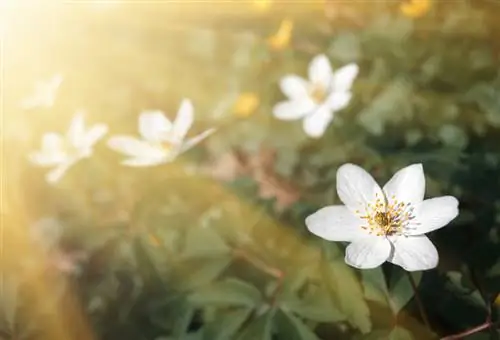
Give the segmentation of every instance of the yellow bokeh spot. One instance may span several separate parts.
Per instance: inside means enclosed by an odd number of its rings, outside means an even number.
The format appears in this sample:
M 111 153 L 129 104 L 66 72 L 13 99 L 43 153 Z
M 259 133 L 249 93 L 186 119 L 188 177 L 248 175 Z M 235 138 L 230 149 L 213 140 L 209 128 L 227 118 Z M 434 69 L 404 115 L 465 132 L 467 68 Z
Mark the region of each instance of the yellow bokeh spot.
M 238 98 L 235 103 L 233 107 L 233 112 L 235 116 L 242 117 L 247 117 L 254 113 L 260 102 L 259 98 L 256 94 L 252 93 L 242 93 Z
M 400 8 L 402 13 L 406 16 L 412 18 L 417 18 L 421 17 L 427 13 L 430 9 L 431 5 L 431 0 L 411 0 L 411 1 L 403 3 Z
M 280 26 L 275 34 L 271 36 L 267 39 L 267 42 L 271 48 L 277 50 L 281 50 L 289 46 L 291 40 L 293 29 L 293 21 L 289 20 L 290 19 L 286 19 L 281 22 Z
M 268 11 L 270 8 L 272 4 L 272 0 L 254 0 L 253 3 L 256 8 L 260 11 Z
M 494 302 L 495 305 L 500 306 L 500 294 L 498 294 L 495 299 Z
M 152 234 L 149 234 L 148 237 L 149 241 L 152 246 L 156 247 L 160 246 L 161 243 L 159 239 L 156 235 Z

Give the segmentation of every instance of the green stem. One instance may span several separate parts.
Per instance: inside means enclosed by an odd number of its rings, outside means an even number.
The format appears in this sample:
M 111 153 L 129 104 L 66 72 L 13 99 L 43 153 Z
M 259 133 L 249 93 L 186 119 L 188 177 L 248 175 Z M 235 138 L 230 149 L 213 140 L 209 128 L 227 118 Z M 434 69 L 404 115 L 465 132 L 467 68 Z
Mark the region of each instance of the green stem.
M 412 287 L 417 304 L 422 320 L 424 323 L 427 329 L 432 332 L 432 327 L 431 329 L 430 324 L 421 299 L 414 279 L 410 272 L 407 272 L 408 277 Z

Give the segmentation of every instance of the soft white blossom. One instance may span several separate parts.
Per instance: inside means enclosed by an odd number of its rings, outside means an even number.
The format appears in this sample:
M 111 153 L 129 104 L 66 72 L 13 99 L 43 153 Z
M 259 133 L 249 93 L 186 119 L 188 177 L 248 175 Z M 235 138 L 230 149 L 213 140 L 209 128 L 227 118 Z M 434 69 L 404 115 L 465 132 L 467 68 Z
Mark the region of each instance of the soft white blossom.
M 334 117 L 334 113 L 346 107 L 352 98 L 351 88 L 354 80 L 358 73 L 359 69 L 357 65 L 353 63 L 343 66 L 333 73 L 331 65 L 328 59 L 325 55 L 318 55 L 310 62 L 308 70 L 308 80 L 296 75 L 287 75 L 280 80 L 280 87 L 282 91 L 289 99 L 279 103 L 273 108 L 273 113 L 276 118 L 283 120 L 293 120 L 302 119 L 304 132 L 311 137 L 318 138 L 322 136 Z
M 84 115 L 84 111 L 78 111 L 73 118 L 66 135 L 53 132 L 46 133 L 42 138 L 41 150 L 32 153 L 29 157 L 34 164 L 44 167 L 50 167 L 53 169 L 47 173 L 46 180 L 51 183 L 57 182 L 69 168 L 81 159 L 86 158 L 91 156 L 93 152 L 93 146 L 108 132 L 108 127 L 103 124 L 97 124 L 92 126 L 87 129 L 85 126 Z
M 141 167 L 152 166 L 170 162 L 182 153 L 188 150 L 204 139 L 216 130 L 214 129 L 209 129 L 190 139 L 185 140 L 186 136 L 194 121 L 194 115 L 192 103 L 188 100 L 183 100 L 181 104 L 176 117 L 172 123 L 162 111 L 146 111 L 140 114 L 138 124 L 138 128 L 141 138 L 129 136 L 116 136 L 109 139 L 108 143 L 109 147 L 128 156 L 121 164 L 128 166 Z
M 458 215 L 458 200 L 450 195 L 424 200 L 425 180 L 422 164 L 414 164 L 400 170 L 381 188 L 367 172 L 358 166 L 346 163 L 337 170 L 337 190 L 339 197 L 345 206 L 328 206 L 323 208 L 306 218 L 306 225 L 310 232 L 327 240 L 351 242 L 346 249 L 345 260 L 351 266 L 364 269 L 376 267 L 387 261 L 402 267 L 408 271 L 426 270 L 436 267 L 438 263 L 438 253 L 434 244 L 423 234 L 442 228 Z
M 34 91 L 32 94 L 21 101 L 21 107 L 24 109 L 30 109 L 40 107 L 49 108 L 54 105 L 57 94 L 64 77 L 60 74 L 56 74 L 49 79 L 42 81 L 37 82 L 35 85 Z

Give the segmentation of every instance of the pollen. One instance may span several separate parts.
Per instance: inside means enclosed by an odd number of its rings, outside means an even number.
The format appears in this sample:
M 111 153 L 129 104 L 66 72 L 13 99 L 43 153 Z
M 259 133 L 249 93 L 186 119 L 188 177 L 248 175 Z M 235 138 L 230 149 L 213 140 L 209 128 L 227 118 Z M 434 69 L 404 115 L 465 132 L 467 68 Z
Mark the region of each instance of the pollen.
M 394 196 L 388 197 L 377 195 L 375 201 L 367 204 L 363 215 L 357 211 L 356 214 L 366 222 L 361 228 L 372 234 L 379 236 L 390 236 L 403 234 L 405 230 L 407 230 L 412 227 L 410 226 L 415 224 L 414 207 L 409 203 L 400 202 Z
M 317 84 L 313 84 L 315 85 L 312 85 L 309 91 L 309 94 L 314 101 L 319 104 L 319 103 L 323 103 L 326 100 L 327 96 L 327 92 L 323 85 Z

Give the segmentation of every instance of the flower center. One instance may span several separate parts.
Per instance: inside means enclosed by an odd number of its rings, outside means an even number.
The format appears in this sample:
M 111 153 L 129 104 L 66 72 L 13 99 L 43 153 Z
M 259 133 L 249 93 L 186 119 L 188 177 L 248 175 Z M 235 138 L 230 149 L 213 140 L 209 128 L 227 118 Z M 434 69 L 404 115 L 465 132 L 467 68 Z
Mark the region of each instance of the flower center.
M 409 203 L 399 202 L 394 195 L 389 200 L 386 196 L 381 197 L 377 193 L 375 203 L 369 203 L 365 208 L 364 214 L 357 210 L 356 213 L 360 218 L 364 220 L 366 224 L 361 227 L 363 229 L 377 236 L 385 236 L 400 235 L 404 233 L 404 231 L 409 229 L 410 225 L 415 223 L 414 207 Z
M 326 99 L 327 95 L 327 91 L 326 90 L 322 85 L 318 84 L 313 84 L 309 90 L 309 94 L 314 101 L 319 104 L 319 103 L 323 103 Z

